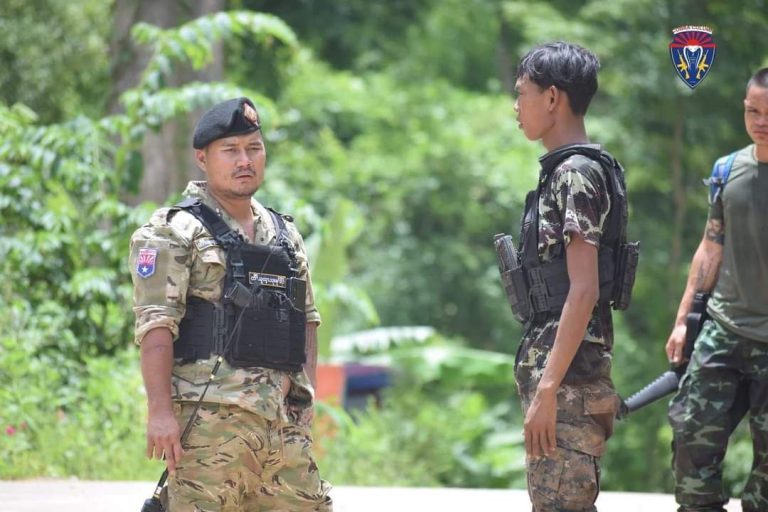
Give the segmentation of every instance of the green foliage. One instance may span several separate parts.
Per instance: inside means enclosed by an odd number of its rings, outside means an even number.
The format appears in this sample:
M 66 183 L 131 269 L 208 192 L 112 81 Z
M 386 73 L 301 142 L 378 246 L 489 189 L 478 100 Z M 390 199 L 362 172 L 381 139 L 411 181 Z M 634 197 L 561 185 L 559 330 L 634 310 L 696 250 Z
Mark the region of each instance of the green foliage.
M 261 12 L 271 12 L 286 21 L 296 32 L 303 43 L 313 48 L 319 58 L 337 68 L 377 69 L 389 63 L 400 61 L 407 47 L 405 43 L 405 33 L 409 27 L 417 26 L 430 11 L 432 6 L 441 3 L 434 0 L 389 0 L 385 2 L 371 2 L 364 0 L 319 0 L 296 2 L 273 2 L 269 0 L 231 0 L 230 4 L 236 8 L 246 8 Z M 246 60 L 239 65 L 254 66 L 254 61 L 248 58 L 254 54 L 246 54 Z
M 109 88 L 109 63 L 107 54 L 109 27 L 104 21 L 109 19 L 110 2 L 99 0 L 5 0 L 0 5 L 0 61 L 3 65 L 3 71 L 0 75 L 0 101 L 9 104 L 24 103 L 38 113 L 44 122 L 56 122 L 84 113 L 96 115 L 101 112 Z
M 405 486 L 519 486 L 523 484 L 523 456 L 522 437 L 505 435 L 510 426 L 505 418 L 512 403 L 492 410 L 481 394 L 469 392 L 457 393 L 438 403 L 429 391 L 409 387 L 393 391 L 385 397 L 387 405 L 380 409 L 371 404 L 368 408 L 350 417 L 342 411 L 334 411 L 338 429 L 332 436 L 319 439 L 321 457 L 318 462 L 324 477 L 338 485 Z M 323 407 L 316 421 L 320 424 L 328 420 Z
M 280 194 L 272 194 L 273 187 L 290 192 L 298 189 L 317 215 L 328 217 L 336 196 L 355 198 L 366 227 L 351 249 L 350 269 L 356 284 L 377 292 L 370 294 L 384 325 L 434 325 L 447 334 L 464 336 L 476 346 L 512 352 L 516 329 L 510 316 L 497 277 L 491 242 L 493 233 L 504 231 L 516 233 L 524 194 L 534 181 L 536 147 L 507 137 L 514 129 L 509 99 L 464 92 L 444 82 L 408 85 L 380 73 L 361 78 L 345 73 L 333 73 L 315 62 L 297 59 L 290 84 L 278 100 L 278 106 L 287 112 L 270 148 L 270 168 L 264 192 L 274 202 L 286 201 Z M 349 325 L 352 331 L 366 326 Z
M 394 348 L 385 358 L 402 370 L 403 384 L 387 396 L 383 409 L 370 408 L 353 419 L 338 419 L 340 432 L 328 446 L 326 467 L 335 483 L 367 483 L 363 460 L 386 477 L 375 484 L 521 486 L 520 417 L 512 396 L 511 356 L 520 338 L 499 284 L 490 240 L 496 231 L 515 234 L 525 192 L 534 186 L 540 147 L 525 140 L 516 128 L 511 100 L 498 92 L 518 57 L 539 41 L 565 38 L 593 48 L 602 59 L 601 86 L 587 120 L 591 136 L 616 154 L 626 166 L 631 206 L 630 237 L 642 239 L 643 253 L 632 310 L 618 317 L 614 376 L 623 395 L 634 391 L 666 368 L 662 349 L 684 282 L 687 261 L 700 237 L 707 204 L 700 183 L 715 157 L 747 143 L 740 112 L 744 81 L 758 66 L 768 64 L 757 48 L 768 16 L 760 0 L 744 1 L 737 10 L 724 0 L 663 2 L 657 0 L 519 1 L 507 0 L 367 2 L 360 0 L 298 2 L 230 1 L 231 6 L 269 11 L 273 16 L 249 12 L 217 13 L 166 31 L 141 24 L 133 32 L 150 50 L 150 60 L 139 86 L 121 96 L 124 113 L 101 118 L 108 82 L 106 2 L 6 1 L 0 9 L 0 49 L 6 72 L 0 80 L 0 240 L 2 347 L 0 362 L 4 425 L 17 429 L 0 446 L 11 462 L 0 468 L 6 477 L 75 474 L 83 477 L 154 478 L 140 462 L 142 402 L 139 385 L 133 352 L 125 347 L 131 336 L 130 291 L 124 261 L 128 234 L 148 217 L 152 204 L 130 209 L 120 199 L 136 188 L 142 170 L 141 145 L 146 134 L 182 114 L 243 93 L 255 100 L 264 119 L 270 162 L 261 200 L 293 215 L 308 238 L 326 338 L 375 325 L 429 325 L 460 343 Z M 669 434 L 661 402 L 619 424 L 604 462 L 604 488 L 649 491 L 670 490 Z M 669 62 L 666 48 L 674 26 L 688 23 L 713 25 L 720 50 L 712 72 L 693 93 L 680 83 Z M 225 41 L 228 83 L 170 85 L 175 68 L 207 64 L 216 40 Z M 748 433 L 740 427 L 728 458 L 727 485 L 735 491 L 747 471 Z M 106 457 L 127 454 L 110 474 Z M 106 416 L 111 423 L 110 433 L 100 426 Z
M 0 451 L 5 455 L 0 462 L 0 478 L 63 477 L 74 475 L 89 479 L 153 479 L 160 471 L 159 464 L 144 460 L 145 441 L 142 422 L 136 419 L 145 417 L 145 401 L 135 349 L 120 349 L 110 357 L 83 356 L 82 361 L 73 360 L 65 351 L 57 349 L 53 342 L 69 343 L 64 325 L 67 313 L 64 309 L 32 311 L 21 303 L 11 304 L 0 299 L 0 322 L 4 327 L 0 337 L 0 379 L 4 384 L 0 389 L 0 401 L 4 404 L 0 414 Z M 51 346 L 41 350 L 40 340 L 51 340 Z
M 49 343 L 73 358 L 113 352 L 130 338 L 130 288 L 123 264 L 131 231 L 148 217 L 149 207 L 132 209 L 120 201 L 136 152 L 145 133 L 168 119 L 209 102 L 243 93 L 243 89 L 229 84 L 188 84 L 177 89 L 159 88 L 175 60 L 202 67 L 213 39 L 230 33 L 262 35 L 265 40 L 277 39 L 295 45 L 295 38 L 285 24 L 271 17 L 251 13 L 236 12 L 216 14 L 192 21 L 174 30 L 162 31 L 142 24 L 134 31 L 141 40 L 155 45 L 145 78 L 138 87 L 124 94 L 125 113 L 95 121 L 82 116 L 61 124 L 38 125 L 34 112 L 22 106 L 0 106 L 0 208 L 4 221 L 0 229 L 0 263 L 3 275 L 15 276 L 8 293 L 12 301 L 28 302 L 31 308 L 70 312 L 62 323 L 62 339 L 72 341 L 63 345 L 60 340 L 40 341 L 42 347 Z M 271 102 L 253 92 L 253 96 L 264 108 L 266 122 L 275 117 Z
M 500 0 L 443 0 L 435 3 L 425 16 L 422 23 L 409 25 L 407 35 L 401 43 L 401 51 L 409 51 L 410 58 L 394 61 L 395 72 L 405 80 L 444 80 L 466 89 L 478 91 L 498 91 L 500 87 L 499 80 L 503 72 L 498 66 L 506 66 L 507 62 L 500 62 L 501 7 L 505 3 Z
M 144 400 L 135 350 L 127 348 L 132 335 L 131 289 L 124 264 L 131 232 L 147 219 L 154 205 L 130 207 L 120 199 L 137 163 L 137 150 L 145 133 L 167 119 L 203 104 L 242 94 L 244 89 L 228 84 L 188 84 L 175 90 L 159 86 L 172 61 L 186 59 L 201 66 L 200 41 L 189 40 L 189 34 L 234 32 L 267 35 L 293 43 L 292 32 L 277 20 L 248 13 L 233 13 L 195 21 L 167 34 L 144 27 L 146 40 L 155 43 L 161 52 L 177 51 L 165 59 L 156 55 L 151 61 L 151 77 L 123 96 L 127 112 L 95 120 L 82 116 L 57 124 L 39 124 L 37 114 L 19 103 L 10 107 L 0 103 L 0 272 L 4 277 L 0 295 L 1 326 L 0 376 L 7 384 L 0 393 L 4 406 L 0 419 L 7 429 L 1 448 L 10 458 L 0 466 L 1 477 L 59 476 L 76 475 L 85 478 L 152 478 L 159 466 L 141 462 Z M 268 120 L 276 117 L 269 101 L 253 92 Z M 114 464 L 125 453 L 130 463 Z
M 3 275 L 12 276 L 5 295 L 13 302 L 27 303 L 31 309 L 58 313 L 61 331 L 49 339 L 34 339 L 41 349 L 54 347 L 75 358 L 113 351 L 128 339 L 127 302 L 130 292 L 121 273 L 128 232 L 136 222 L 136 213 L 117 199 L 114 173 L 109 167 L 113 148 L 107 131 L 83 117 L 60 125 L 41 126 L 34 123 L 35 116 L 22 107 L 8 108 L 0 105 L 0 115 L 6 120 L 0 127 L 0 211 L 4 220 L 0 230 L 0 266 Z
M 173 71 L 181 66 L 187 65 L 198 71 L 210 63 L 213 57 L 213 44 L 222 38 L 245 37 L 266 46 L 273 46 L 280 43 L 290 48 L 297 47 L 295 35 L 283 21 L 270 15 L 241 11 L 215 13 L 192 20 L 177 28 L 163 29 L 142 22 L 133 27 L 132 34 L 138 42 L 150 46 L 150 57 L 138 86 L 125 92 L 120 99 L 126 113 L 106 119 L 110 124 L 118 128 L 123 142 L 117 153 L 115 164 L 118 171 L 125 171 L 127 189 L 135 192 L 136 172 L 131 172 L 147 130 L 160 128 L 163 123 L 180 115 L 228 98 L 245 95 L 252 99 L 263 116 L 264 128 L 268 129 L 274 120 L 275 110 L 271 101 L 257 91 L 229 83 L 206 84 L 198 83 L 189 83 L 177 88 L 170 87 L 170 81 Z
M 514 389 L 514 358 L 506 354 L 467 348 L 455 343 L 440 343 L 439 337 L 425 346 L 399 346 L 377 356 L 370 356 L 363 361 L 394 367 L 404 373 L 403 378 L 414 386 L 431 385 L 439 389 L 440 393 L 447 395 L 469 389 L 483 390 L 485 393 L 498 392 L 502 398 L 510 395 L 510 389 Z
M 359 313 L 367 324 L 375 324 L 379 321 L 377 313 L 370 299 L 363 289 L 349 283 L 349 264 L 347 255 L 350 247 L 360 234 L 363 228 L 363 221 L 354 203 L 345 199 L 340 199 L 336 203 L 328 218 L 307 242 L 308 251 L 313 265 L 312 281 L 316 297 L 316 305 L 322 313 L 323 328 L 318 331 L 318 357 L 327 360 L 331 355 L 331 341 L 333 334 L 339 332 L 339 323 L 345 320 L 349 323 L 349 319 L 342 316 Z
M 270 15 L 243 11 L 235 12 L 220 12 L 198 18 L 173 29 L 162 29 L 153 25 L 141 23 L 134 26 L 132 32 L 135 39 L 138 43 L 152 46 L 152 56 L 145 69 L 142 81 L 144 86 L 151 90 L 157 90 L 164 86 L 173 68 L 174 63 L 188 63 L 195 69 L 201 69 L 213 60 L 213 43 L 220 39 L 232 36 L 246 36 L 265 45 L 271 45 L 279 42 L 296 47 L 297 42 L 293 31 L 280 19 Z
M 501 354 L 468 349 L 435 335 L 423 345 L 400 341 L 396 347 L 361 360 L 367 362 L 387 365 L 394 370 L 395 386 L 385 391 L 380 408 L 371 401 L 365 409 L 349 413 L 323 405 L 316 420 L 321 457 L 319 463 L 325 477 L 339 485 L 377 485 L 501 487 L 520 486 L 524 483 L 524 453 L 521 431 L 519 405 L 513 401 L 509 391 L 512 385 L 512 358 Z

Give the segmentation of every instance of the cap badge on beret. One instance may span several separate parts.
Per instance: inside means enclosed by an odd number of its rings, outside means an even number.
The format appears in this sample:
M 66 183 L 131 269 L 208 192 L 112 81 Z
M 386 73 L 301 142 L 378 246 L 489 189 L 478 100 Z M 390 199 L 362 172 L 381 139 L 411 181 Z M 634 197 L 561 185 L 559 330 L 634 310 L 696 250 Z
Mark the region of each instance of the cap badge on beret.
M 258 125 L 258 116 L 256 110 L 247 103 L 243 104 L 244 109 L 243 114 L 246 119 L 254 125 Z

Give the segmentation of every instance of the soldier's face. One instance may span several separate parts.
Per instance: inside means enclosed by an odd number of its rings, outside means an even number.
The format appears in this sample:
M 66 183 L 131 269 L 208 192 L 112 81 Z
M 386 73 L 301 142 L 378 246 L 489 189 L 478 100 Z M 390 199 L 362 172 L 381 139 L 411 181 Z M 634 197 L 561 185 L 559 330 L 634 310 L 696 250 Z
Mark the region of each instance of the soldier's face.
M 768 89 L 754 85 L 749 87 L 746 97 L 744 101 L 745 112 L 744 116 L 746 129 L 749 136 L 756 145 L 763 146 L 768 145 Z
M 515 86 L 516 97 L 514 108 L 520 128 L 528 139 L 534 141 L 542 139 L 554 124 L 552 88 L 543 89 L 526 77 L 518 79 Z
M 242 198 L 250 198 L 258 189 L 263 182 L 266 159 L 266 152 L 260 130 L 246 135 L 228 137 L 216 140 L 211 143 L 203 150 L 196 150 L 196 157 L 198 164 L 206 174 L 209 190 L 216 195 L 235 199 Z

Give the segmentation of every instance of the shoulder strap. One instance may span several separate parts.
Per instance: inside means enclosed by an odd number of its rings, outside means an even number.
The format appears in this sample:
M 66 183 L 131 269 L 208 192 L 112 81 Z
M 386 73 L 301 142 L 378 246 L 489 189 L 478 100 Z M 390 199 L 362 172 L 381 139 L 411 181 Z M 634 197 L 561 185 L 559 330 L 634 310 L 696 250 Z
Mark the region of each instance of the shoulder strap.
M 228 263 L 228 268 L 227 273 L 237 280 L 245 280 L 244 266 L 240 249 L 245 242 L 242 236 L 230 228 L 216 212 L 198 198 L 186 198 L 174 206 L 169 213 L 182 209 L 188 212 L 197 218 L 206 228 L 216 240 L 223 246 L 227 253 Z
M 197 218 L 223 247 L 228 250 L 239 247 L 245 243 L 241 235 L 230 228 L 216 212 L 198 198 L 187 198 L 173 206 L 172 210 L 177 209 L 185 210 Z
M 605 230 L 606 238 L 606 245 L 612 248 L 626 242 L 626 229 L 628 214 L 628 207 L 626 199 L 626 188 L 623 174 L 623 170 L 614 157 L 596 145 L 572 145 L 550 156 L 546 162 L 543 171 L 543 175 L 533 196 L 529 199 L 533 203 L 526 206 L 526 214 L 530 217 L 523 220 L 529 224 L 533 224 L 533 228 L 527 231 L 523 245 L 524 259 L 527 265 L 538 266 L 538 198 L 550 180 L 556 168 L 566 159 L 577 154 L 584 156 L 600 164 L 605 173 L 605 180 L 608 192 L 614 200 L 613 204 L 620 207 L 620 210 L 612 210 L 608 217 Z
M 285 223 L 285 219 L 292 221 L 292 216 L 285 216 L 272 208 L 266 207 L 272 217 L 276 230 L 276 244 L 283 247 L 288 254 L 295 272 L 298 272 L 298 261 L 296 251 L 290 238 Z
M 606 173 L 606 183 L 610 189 L 608 192 L 612 197 L 612 207 L 608 217 L 605 231 L 606 237 L 606 242 L 614 249 L 619 245 L 626 243 L 626 230 L 628 222 L 628 204 L 626 186 L 623 169 L 616 159 L 606 151 L 601 151 L 601 163 L 603 168 Z
M 710 203 L 714 203 L 721 195 L 728 180 L 737 152 L 734 152 L 729 155 L 719 158 L 715 163 L 713 167 L 711 176 L 709 180 L 705 180 L 705 184 L 708 184 L 710 189 Z
M 286 227 L 285 222 L 282 215 L 271 207 L 266 207 L 271 216 L 276 230 L 276 240 L 279 245 L 282 239 L 286 236 Z
M 524 265 L 528 268 L 532 268 L 540 266 L 538 255 L 538 241 L 539 217 L 538 204 L 541 194 L 551 179 L 556 168 L 569 157 L 578 154 L 589 156 L 588 152 L 596 147 L 574 144 L 552 152 L 540 160 L 542 168 L 536 189 L 527 195 L 524 215 L 523 230 L 521 238 Z

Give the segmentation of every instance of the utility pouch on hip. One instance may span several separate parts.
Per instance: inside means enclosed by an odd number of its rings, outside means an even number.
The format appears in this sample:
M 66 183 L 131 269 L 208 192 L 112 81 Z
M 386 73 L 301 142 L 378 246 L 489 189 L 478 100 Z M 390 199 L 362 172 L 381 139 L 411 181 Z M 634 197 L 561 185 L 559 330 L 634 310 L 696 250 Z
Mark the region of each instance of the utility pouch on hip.
M 511 236 L 502 233 L 494 236 L 494 244 L 497 256 L 498 264 L 503 286 L 514 317 L 522 324 L 530 319 L 530 306 L 528 296 L 528 287 L 524 270 L 521 265 Z
M 618 310 L 625 310 L 629 307 L 637 270 L 640 249 L 639 242 L 630 242 L 619 245 L 616 263 L 616 274 L 614 279 L 613 302 L 613 309 Z
M 306 280 L 301 279 L 294 277 L 289 277 L 287 281 L 286 293 L 291 302 L 293 308 L 304 313 L 306 309 L 306 292 L 307 284 Z

